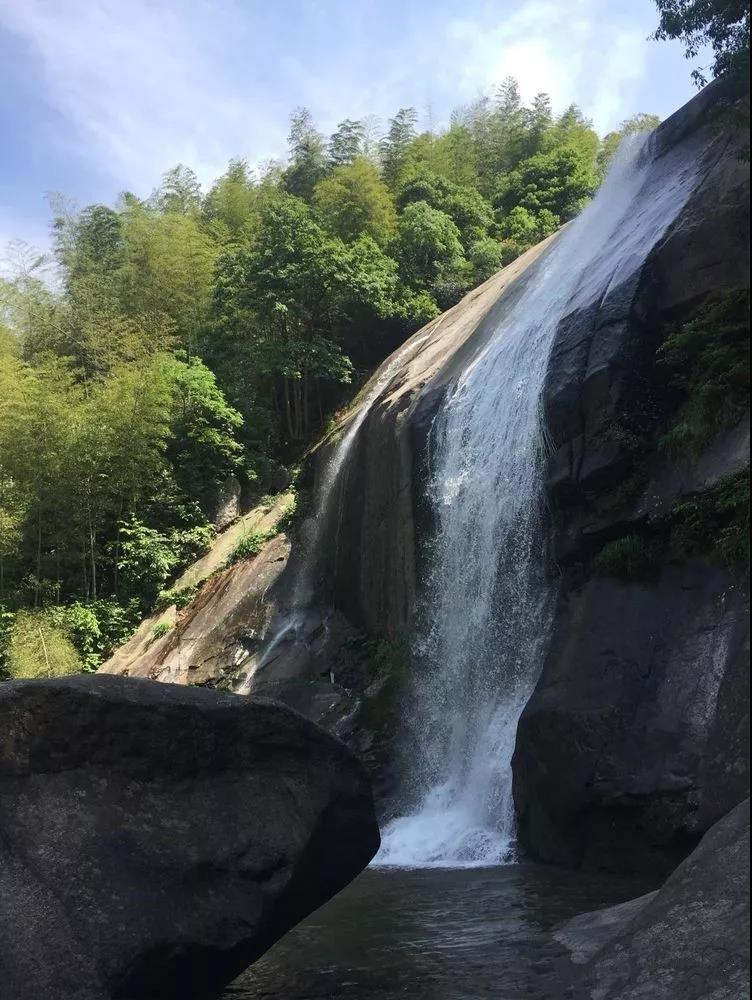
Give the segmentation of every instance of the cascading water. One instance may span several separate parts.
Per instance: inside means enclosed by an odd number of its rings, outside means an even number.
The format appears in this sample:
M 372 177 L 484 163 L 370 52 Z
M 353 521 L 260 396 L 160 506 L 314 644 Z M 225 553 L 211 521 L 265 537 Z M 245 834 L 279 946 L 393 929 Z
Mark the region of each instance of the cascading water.
M 413 777 L 417 795 L 413 811 L 392 821 L 385 829 L 376 864 L 412 867 L 493 865 L 514 859 L 515 823 L 511 787 L 511 764 L 518 719 L 538 677 L 550 629 L 553 595 L 544 570 L 541 512 L 545 444 L 540 402 L 551 347 L 561 318 L 601 297 L 632 274 L 679 211 L 694 186 L 694 169 L 652 170 L 651 139 L 640 136 L 624 144 L 598 195 L 575 221 L 562 232 L 501 317 L 491 339 L 457 381 L 436 418 L 429 443 L 431 472 L 429 489 L 438 527 L 429 554 L 429 577 L 424 587 L 424 626 L 416 649 L 421 668 L 416 684 L 414 711 L 424 758 Z
M 294 644 L 304 638 L 312 618 L 319 624 L 319 613 L 310 614 L 309 609 L 315 597 L 317 574 L 322 553 L 321 542 L 327 535 L 326 529 L 330 518 L 336 511 L 335 505 L 349 454 L 360 430 L 373 405 L 407 361 L 427 339 L 428 334 L 412 337 L 387 361 L 368 384 L 364 397 L 329 459 L 316 490 L 314 513 L 304 527 L 300 558 L 297 564 L 290 598 L 285 607 L 279 609 L 269 624 L 263 648 L 254 657 L 236 693 L 247 695 L 252 691 L 255 678 L 275 656 L 283 644 Z
M 324 469 L 316 491 L 314 515 L 305 527 L 303 560 L 297 573 L 291 604 L 295 607 L 302 607 L 309 603 L 313 594 L 315 573 L 320 554 L 319 541 L 326 536 L 327 523 L 333 512 L 349 454 L 360 430 L 374 404 L 406 362 L 428 338 L 428 334 L 413 337 L 384 364 L 367 386 L 365 395 Z

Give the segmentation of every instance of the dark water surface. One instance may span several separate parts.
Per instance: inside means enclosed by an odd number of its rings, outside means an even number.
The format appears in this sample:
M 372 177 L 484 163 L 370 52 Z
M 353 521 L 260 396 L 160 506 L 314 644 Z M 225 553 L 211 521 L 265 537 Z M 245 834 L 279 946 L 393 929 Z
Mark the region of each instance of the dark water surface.
M 567 953 L 550 937 L 550 928 L 575 914 L 624 901 L 651 888 L 632 882 L 526 864 L 474 870 L 367 870 L 346 889 L 282 939 L 225 992 L 223 1000 L 301 1000 L 489 1000 L 578 1000 L 566 987 Z

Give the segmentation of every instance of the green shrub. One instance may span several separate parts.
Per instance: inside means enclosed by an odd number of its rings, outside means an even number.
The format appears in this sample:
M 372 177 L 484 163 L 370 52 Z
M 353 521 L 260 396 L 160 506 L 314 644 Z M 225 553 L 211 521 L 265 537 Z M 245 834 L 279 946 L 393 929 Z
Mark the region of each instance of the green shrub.
M 52 605 L 36 611 L 19 610 L 15 611 L 0 607 L 0 676 L 35 676 L 26 672 L 22 674 L 17 670 L 28 670 L 27 666 L 10 668 L 7 661 L 12 654 L 19 663 L 27 657 L 26 649 L 30 648 L 32 656 L 43 650 L 42 639 L 62 659 L 70 658 L 70 651 L 57 640 L 64 639 L 73 649 L 78 661 L 76 670 L 94 672 L 112 652 L 132 635 L 139 621 L 139 605 L 135 600 L 123 605 L 113 600 L 100 599 L 88 602 L 76 601 L 63 605 Z M 34 628 L 42 634 L 28 638 Z
M 225 564 L 226 568 L 240 561 L 256 556 L 261 550 L 264 544 L 269 538 L 273 536 L 274 532 L 258 532 L 254 531 L 247 534 L 241 539 L 228 558 Z
M 674 421 L 660 441 L 661 449 L 670 454 L 698 454 L 718 430 L 736 424 L 749 406 L 750 323 L 749 316 L 749 289 L 727 293 L 704 305 L 694 316 L 671 333 L 658 351 L 659 365 L 669 374 L 669 385 L 678 391 L 683 401 Z
M 749 468 L 725 477 L 706 492 L 675 506 L 672 512 L 671 546 L 676 557 L 704 553 L 717 556 L 730 567 L 742 569 L 748 565 L 750 557 L 750 491 Z
M 308 491 L 292 487 L 291 491 L 292 495 L 291 501 L 280 517 L 275 527 L 275 533 L 283 532 L 288 533 L 294 533 L 310 511 L 311 497 Z
M 170 631 L 172 627 L 171 623 L 167 621 L 161 621 L 156 623 L 152 629 L 152 642 L 167 635 Z
M 7 674 L 13 679 L 55 677 L 76 673 L 82 670 L 83 664 L 73 644 L 63 629 L 55 625 L 46 611 L 20 611 L 15 616 L 7 638 L 4 667 Z
M 594 557 L 591 564 L 594 573 L 612 577 L 625 581 L 634 581 L 642 579 L 651 574 L 660 563 L 661 547 L 656 541 L 648 540 L 637 534 L 631 534 L 606 544 Z
M 169 536 L 169 543 L 176 559 L 177 566 L 182 568 L 190 564 L 208 552 L 212 545 L 216 536 L 216 530 L 212 524 L 206 523 L 197 525 L 184 529 L 178 529 L 171 532 Z
M 8 679 L 10 675 L 7 666 L 7 651 L 10 640 L 12 628 L 15 621 L 16 613 L 3 604 L 0 604 L 0 680 Z
M 179 610 L 188 606 L 196 598 L 199 588 L 196 586 L 191 586 L 178 589 L 172 588 L 161 591 L 155 605 L 155 610 L 164 610 L 173 605 Z
M 216 533 L 212 525 L 201 523 L 163 533 L 146 525 L 136 517 L 121 525 L 117 564 L 122 584 L 127 593 L 139 599 L 146 608 L 155 604 L 164 585 L 170 577 L 196 560 L 210 549 Z
M 151 604 L 162 587 L 178 564 L 178 560 L 167 536 L 134 517 L 120 527 L 117 565 L 122 583 L 133 596 L 140 597 L 146 604 Z

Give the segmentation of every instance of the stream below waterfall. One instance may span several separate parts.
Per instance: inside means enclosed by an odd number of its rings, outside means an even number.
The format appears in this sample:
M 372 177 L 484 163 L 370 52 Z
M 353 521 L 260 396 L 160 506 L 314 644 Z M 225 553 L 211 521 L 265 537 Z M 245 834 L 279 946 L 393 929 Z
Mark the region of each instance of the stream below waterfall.
M 626 901 L 651 887 L 621 879 L 526 864 L 489 868 L 400 870 L 369 869 L 332 900 L 284 937 L 223 994 L 225 1000 L 448 1000 L 573 1000 L 567 984 L 571 970 L 565 949 L 552 938 L 551 929 L 574 914 Z

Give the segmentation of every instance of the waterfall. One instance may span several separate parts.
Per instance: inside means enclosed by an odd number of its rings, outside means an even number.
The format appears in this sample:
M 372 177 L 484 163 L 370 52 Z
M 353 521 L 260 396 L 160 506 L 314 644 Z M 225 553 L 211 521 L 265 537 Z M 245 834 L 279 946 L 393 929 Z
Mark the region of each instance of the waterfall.
M 253 691 L 254 678 L 271 661 L 284 644 L 292 645 L 304 638 L 312 617 L 318 622 L 317 613 L 310 614 L 309 609 L 314 601 L 322 598 L 316 592 L 322 559 L 326 558 L 322 543 L 330 540 L 327 530 L 331 517 L 339 513 L 338 496 L 350 452 L 360 430 L 374 404 L 423 343 L 429 338 L 429 333 L 412 337 L 386 360 L 366 386 L 363 397 L 328 459 L 315 492 L 313 514 L 303 526 L 299 560 L 296 565 L 290 597 L 285 606 L 277 610 L 267 628 L 263 647 L 253 658 L 237 690 L 237 694 L 246 695 Z
M 494 333 L 454 384 L 434 422 L 429 442 L 429 493 L 438 526 L 428 553 L 428 577 L 423 586 L 423 622 L 416 645 L 417 671 L 411 716 L 417 727 L 423 759 L 413 763 L 413 807 L 385 828 L 377 864 L 413 867 L 493 865 L 513 860 L 515 835 L 511 766 L 518 719 L 538 678 L 550 630 L 554 594 L 545 574 L 541 517 L 543 473 L 546 451 L 540 401 L 549 357 L 558 324 L 569 312 L 596 301 L 635 272 L 687 199 L 696 179 L 694 167 L 653 168 L 652 140 L 643 136 L 624 143 L 599 193 L 575 221 L 563 230 L 535 267 L 521 293 L 500 304 Z
M 366 386 L 364 394 L 355 413 L 351 418 L 325 466 L 315 493 L 314 513 L 305 526 L 303 541 L 303 558 L 297 573 L 291 602 L 294 608 L 306 607 L 314 597 L 316 569 L 322 556 L 321 541 L 329 540 L 327 532 L 328 523 L 333 514 L 339 513 L 339 491 L 348 457 L 360 430 L 374 404 L 381 396 L 394 378 L 428 338 L 428 333 L 412 338 L 386 360 Z

